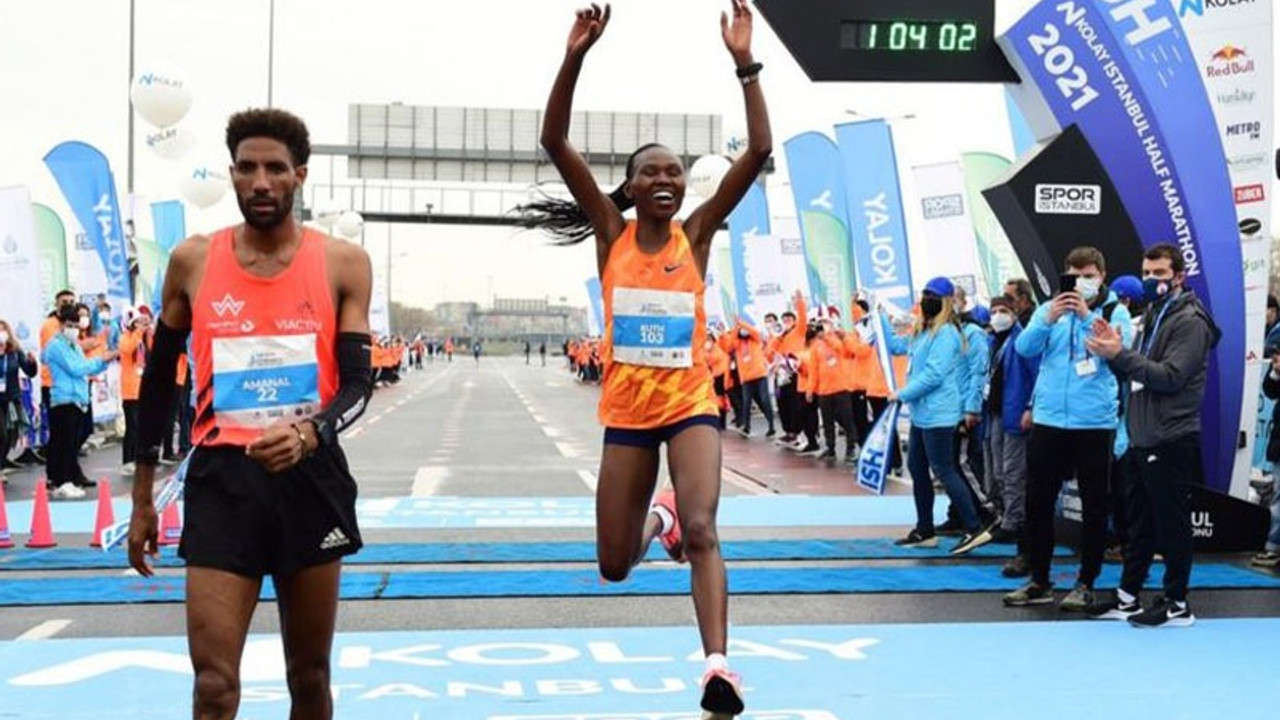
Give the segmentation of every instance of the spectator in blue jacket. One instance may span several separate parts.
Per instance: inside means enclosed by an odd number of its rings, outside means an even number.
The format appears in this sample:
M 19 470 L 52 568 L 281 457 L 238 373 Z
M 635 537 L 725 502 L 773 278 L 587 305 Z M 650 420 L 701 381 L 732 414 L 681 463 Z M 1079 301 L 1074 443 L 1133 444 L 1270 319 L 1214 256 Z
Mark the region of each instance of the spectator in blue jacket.
M 885 336 L 889 351 L 896 355 L 909 354 L 910 362 L 906 384 L 896 392 L 890 392 L 890 400 L 905 402 L 910 408 L 911 426 L 908 444 L 908 469 L 911 474 L 918 522 L 907 536 L 895 542 L 902 547 L 937 547 L 933 508 L 935 497 L 930 470 L 941 480 L 965 527 L 965 533 L 951 550 L 952 554 L 964 554 L 990 541 L 990 529 L 982 526 L 969 493 L 954 463 L 953 451 L 956 429 L 962 418 L 964 406 L 962 395 L 964 341 L 957 325 L 953 297 L 956 289 L 949 279 L 937 276 L 927 283 L 920 302 L 922 324 L 909 341 L 886 328 Z
M 993 498 L 997 498 L 1001 509 L 1001 524 L 993 534 L 993 542 L 1018 542 L 1018 554 L 1002 568 L 1002 574 L 1008 577 L 1025 577 L 1029 572 L 1029 560 L 1023 535 L 1026 513 L 1027 458 L 1026 453 L 1027 436 L 1032 426 L 1032 395 L 1039 369 L 1039 357 L 1025 357 L 1015 350 L 1016 341 L 1024 329 L 1019 321 L 1016 300 L 1008 296 L 1000 296 L 991 301 L 991 324 L 993 332 L 992 360 L 984 392 L 987 403 L 986 415 L 987 437 L 987 491 Z
M 9 453 L 17 442 L 24 415 L 21 404 L 20 372 L 31 378 L 36 377 L 38 370 L 35 355 L 31 352 L 23 349 L 8 323 L 0 319 L 0 475 L 22 467 L 9 459 Z
M 1107 323 L 1103 316 L 1104 306 L 1113 296 L 1104 284 L 1106 267 L 1103 253 L 1088 246 L 1073 249 L 1066 258 L 1066 274 L 1074 276 L 1075 289 L 1059 293 L 1052 301 L 1040 307 L 1014 344 L 1017 352 L 1027 358 L 1041 358 L 1033 396 L 1033 425 L 1027 442 L 1028 476 L 1025 535 L 1031 574 L 1029 583 L 1004 597 L 1007 607 L 1053 603 L 1052 583 L 1049 578 L 1054 542 L 1055 503 L 1065 481 L 1075 477 L 1082 509 L 1081 566 L 1074 588 L 1059 604 L 1063 610 L 1083 611 L 1094 603 L 1093 586 L 1101 568 L 1106 536 L 1109 477 L 1118 412 L 1118 382 L 1108 363 L 1085 347 L 1095 322 Z M 1118 304 L 1111 313 L 1110 324 L 1120 332 L 1129 332 L 1131 321 L 1127 308 Z
M 62 327 L 61 333 L 50 341 L 43 351 L 43 361 L 50 369 L 52 380 L 50 407 L 50 438 L 47 447 L 47 482 L 52 486 L 51 499 L 76 499 L 86 496 L 82 487 L 84 475 L 79 465 L 78 447 L 81 427 L 90 404 L 88 377 L 103 372 L 109 362 L 117 356 L 116 351 L 107 351 L 101 359 L 87 359 L 79 343 L 81 332 L 81 314 L 75 306 L 59 307 L 58 318 Z

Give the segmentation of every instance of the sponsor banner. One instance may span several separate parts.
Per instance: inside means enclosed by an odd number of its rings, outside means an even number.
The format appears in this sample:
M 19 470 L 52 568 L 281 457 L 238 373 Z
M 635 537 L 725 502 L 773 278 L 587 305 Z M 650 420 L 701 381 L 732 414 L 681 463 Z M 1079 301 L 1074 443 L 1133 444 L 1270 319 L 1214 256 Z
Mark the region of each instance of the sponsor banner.
M 185 221 L 185 210 L 180 200 L 151 203 L 151 214 L 155 241 L 169 252 L 186 237 Z
M 139 237 L 134 239 L 137 256 L 138 273 L 136 287 L 136 304 L 141 305 L 148 304 L 157 318 L 161 310 L 162 290 L 170 253 L 157 242 Z
M 0 188 L 0 290 L 0 317 L 10 324 L 15 340 L 27 350 L 39 353 L 39 330 L 42 322 L 43 308 L 39 266 L 39 255 L 34 214 L 29 192 L 25 186 Z
M 1242 396 L 1244 313 L 1240 271 L 1241 256 L 1224 153 L 1198 66 L 1172 6 L 1150 0 L 1043 0 L 998 40 L 1030 91 L 1033 86 L 1060 129 L 1074 123 L 1082 130 L 1111 179 L 1145 246 L 1168 241 L 1180 246 L 1187 262 L 1188 284 L 1206 304 L 1225 334 L 1213 353 L 1205 404 L 1204 426 L 1221 430 L 1204 440 L 1206 479 L 1212 488 L 1225 488 L 1230 484 Z
M 69 287 L 66 234 L 65 227 L 56 212 L 42 204 L 34 203 L 32 207 L 36 236 L 40 294 L 39 299 L 42 309 L 52 309 L 54 296 L 58 292 Z
M 105 293 L 112 308 L 121 308 L 131 303 L 132 295 L 127 245 L 113 178 L 107 158 L 93 146 L 77 141 L 68 141 L 55 147 L 43 158 L 85 234 L 85 242 L 95 252 L 105 280 Z M 76 283 L 82 295 L 90 291 Z M 88 258 L 82 254 L 81 259 L 88 263 Z
M 1008 159 L 992 153 L 971 152 L 962 154 L 961 163 L 972 222 L 977 241 L 978 258 L 988 295 L 993 298 L 1003 293 L 1003 285 L 1006 280 L 1027 275 L 1020 265 L 1015 251 L 1004 229 L 983 194 L 983 190 L 1005 177 L 1011 165 Z
M 842 311 L 850 307 L 855 279 L 850 249 L 851 245 L 843 177 L 838 149 L 831 139 L 819 132 L 806 132 L 787 140 L 784 145 L 792 190 L 808 265 L 811 294 L 821 306 L 833 305 L 842 309 L 841 321 L 848 329 L 849 313 Z
M 69 225 L 71 234 L 69 268 L 73 279 L 72 286 L 81 301 L 92 306 L 98 295 L 107 295 L 109 284 L 104 267 L 88 233 L 81 226 L 77 218 L 73 216 Z
M 391 332 L 387 286 L 387 278 L 385 272 L 374 271 L 372 279 L 372 286 L 369 315 L 371 331 L 376 335 L 384 337 L 389 336 Z
M 603 333 L 604 315 L 601 283 L 598 278 L 592 277 L 585 280 L 585 285 L 588 302 L 588 334 L 592 337 L 601 337 Z
M 714 262 L 709 262 L 705 273 L 704 310 L 708 328 L 717 329 L 728 327 L 724 309 L 720 276 Z
M 1068 214 L 1101 215 L 1102 189 L 1100 185 L 1071 184 L 1056 184 L 1042 183 L 1035 186 L 1035 211 L 1039 214 L 1057 215 Z
M 1013 141 L 1014 156 L 1019 158 L 1026 154 L 1036 143 L 1036 138 L 1029 125 L 1013 94 L 1007 88 L 1004 93 L 1005 104 Z
M 739 312 L 753 327 L 762 328 L 764 316 L 769 313 L 779 315 L 788 308 L 790 295 L 795 291 L 788 292 L 787 277 L 781 239 L 772 235 L 749 235 L 743 238 L 743 268 L 740 272 L 744 277 L 747 297 L 739 296 Z
M 734 283 L 728 280 L 734 277 L 734 265 L 731 248 L 727 245 L 713 246 L 710 264 L 715 264 L 722 308 L 726 327 L 737 322 L 737 312 L 738 304 Z
M 921 291 L 928 280 L 937 276 L 948 276 L 959 287 L 964 289 L 970 305 L 988 297 L 986 285 L 979 286 L 982 276 L 978 268 L 977 241 L 968 209 L 967 191 L 961 166 L 958 161 L 913 167 L 914 184 L 920 199 L 918 207 L 923 219 L 921 236 L 913 239 L 915 263 L 915 281 Z
M 906 227 L 891 128 L 883 119 L 837 125 L 835 131 L 843 165 L 849 227 L 852 240 L 852 252 L 860 289 L 872 291 L 883 300 L 905 309 L 912 305 L 912 277 Z
M 803 242 L 798 222 L 795 218 L 782 218 L 773 220 L 772 226 L 776 235 L 779 239 L 784 269 L 784 288 L 787 301 L 798 291 L 806 298 L 811 297 L 808 274 Z
M 771 310 L 782 290 L 776 282 L 780 269 L 777 253 L 769 253 L 769 244 L 776 246 L 776 241 L 770 238 L 770 224 L 768 206 L 764 189 L 757 183 L 752 183 L 743 197 L 728 217 L 731 250 L 734 272 L 733 279 L 739 317 L 746 323 L 758 328 L 762 327 L 766 304 Z M 771 268 L 764 263 L 773 263 Z M 758 296 L 763 291 L 764 297 Z
M 93 420 L 95 425 L 114 421 L 120 412 L 121 402 L 120 363 L 116 362 L 111 362 L 104 373 L 90 377 L 89 391 L 90 391 Z
M 1242 398 L 1241 425 L 1248 442 L 1238 450 L 1231 486 L 1232 494 L 1241 495 L 1246 492 L 1250 469 L 1268 439 L 1247 431 L 1259 405 L 1261 375 L 1252 369 L 1254 363 L 1261 362 L 1264 334 L 1265 308 L 1270 272 L 1270 229 L 1272 165 L 1274 141 L 1274 41 L 1272 33 L 1272 3 L 1266 0 L 1172 0 L 1204 81 L 1226 156 L 1243 256 L 1245 305 L 1245 356 L 1247 361 Z

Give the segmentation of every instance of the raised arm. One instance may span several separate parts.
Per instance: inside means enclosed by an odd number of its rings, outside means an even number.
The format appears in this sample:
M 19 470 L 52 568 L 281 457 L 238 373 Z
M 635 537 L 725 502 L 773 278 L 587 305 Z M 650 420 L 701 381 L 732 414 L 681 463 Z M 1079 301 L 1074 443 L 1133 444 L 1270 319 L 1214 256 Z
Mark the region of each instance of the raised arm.
M 746 0 L 733 0 L 733 18 L 731 23 L 727 14 L 722 13 L 721 22 L 722 38 L 738 70 L 747 76 L 741 78 L 747 115 L 748 145 L 746 152 L 734 162 L 711 197 L 691 213 L 684 225 L 685 231 L 704 266 L 715 233 L 755 180 L 772 152 L 771 130 L 765 101 L 758 77 L 759 68 L 753 68 L 755 61 L 751 51 L 752 13 Z
M 622 214 L 608 196 L 600 190 L 584 158 L 568 139 L 574 92 L 586 53 L 602 34 L 610 18 L 611 8 L 607 3 L 602 9 L 594 3 L 590 8 L 579 9 L 568 39 L 566 53 L 547 102 L 540 140 L 541 145 L 565 182 L 570 192 L 592 224 L 597 241 L 597 251 L 601 268 L 607 255 L 608 246 L 621 232 L 624 226 Z

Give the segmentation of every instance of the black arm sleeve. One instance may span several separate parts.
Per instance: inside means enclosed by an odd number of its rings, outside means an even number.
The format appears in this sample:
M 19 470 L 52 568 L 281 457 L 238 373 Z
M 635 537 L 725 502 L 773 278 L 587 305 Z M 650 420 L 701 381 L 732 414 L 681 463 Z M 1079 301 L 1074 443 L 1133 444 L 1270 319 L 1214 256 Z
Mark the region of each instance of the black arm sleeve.
M 372 392 L 371 355 L 371 336 L 366 333 L 338 333 L 336 353 L 339 375 L 339 389 L 327 406 L 311 418 L 317 428 L 319 441 L 325 445 L 333 445 L 337 439 L 337 435 L 356 421 L 364 412 Z
M 148 356 L 139 392 L 137 459 L 140 463 L 154 465 L 158 462 L 161 446 L 166 431 L 176 391 L 175 385 L 178 359 L 185 351 L 189 330 L 174 330 L 158 320 L 151 350 Z

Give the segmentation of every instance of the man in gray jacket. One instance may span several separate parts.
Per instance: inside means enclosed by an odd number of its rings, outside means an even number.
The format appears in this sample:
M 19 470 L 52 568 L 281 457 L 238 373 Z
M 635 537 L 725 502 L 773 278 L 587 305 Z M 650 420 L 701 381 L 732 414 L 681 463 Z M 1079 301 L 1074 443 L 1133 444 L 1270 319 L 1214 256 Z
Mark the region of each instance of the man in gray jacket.
M 1148 303 L 1142 330 L 1131 349 L 1124 348 L 1118 334 L 1106 323 L 1095 323 L 1088 350 L 1106 359 L 1116 375 L 1132 384 L 1127 420 L 1134 465 L 1126 495 L 1130 527 L 1123 574 L 1114 601 L 1090 607 L 1090 615 L 1098 619 L 1127 619 L 1130 624 L 1141 627 L 1187 627 L 1195 622 L 1186 598 L 1192 562 L 1193 536 L 1190 516 L 1192 484 L 1203 484 L 1200 444 L 1201 414 L 1209 352 L 1222 334 L 1192 291 L 1184 287 L 1186 265 L 1178 247 L 1162 243 L 1146 250 L 1143 263 L 1144 293 Z M 1144 611 L 1138 599 L 1156 551 L 1164 555 L 1163 597 Z

